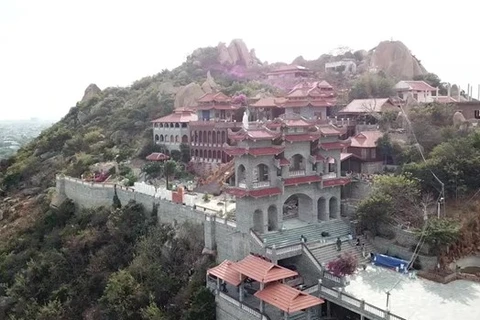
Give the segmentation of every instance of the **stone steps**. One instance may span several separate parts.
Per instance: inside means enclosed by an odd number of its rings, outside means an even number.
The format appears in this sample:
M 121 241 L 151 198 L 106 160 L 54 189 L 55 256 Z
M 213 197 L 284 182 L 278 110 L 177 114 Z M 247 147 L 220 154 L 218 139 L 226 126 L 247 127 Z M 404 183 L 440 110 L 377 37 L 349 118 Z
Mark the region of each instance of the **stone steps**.
M 357 247 L 355 244 L 355 240 L 351 241 L 345 240 L 342 241 L 341 251 L 337 251 L 336 243 L 330 243 L 326 245 L 310 245 L 308 246 L 310 250 L 315 257 L 322 265 L 326 265 L 329 262 L 338 258 L 339 255 L 346 253 L 350 253 L 358 258 L 359 264 L 364 264 L 368 262 L 369 258 L 368 256 L 370 252 L 375 252 L 375 250 L 371 244 L 361 237 L 361 243 L 365 243 L 365 250 L 367 257 L 365 258 L 362 256 L 361 247 Z
M 276 247 L 281 247 L 299 243 L 302 234 L 307 240 L 307 244 L 310 243 L 328 242 L 335 241 L 337 237 L 346 237 L 350 231 L 350 226 L 342 220 L 330 220 L 308 225 L 301 227 L 268 233 L 260 235 L 266 245 L 271 247 L 274 243 Z M 325 231 L 331 235 L 328 237 L 322 237 L 321 233 Z

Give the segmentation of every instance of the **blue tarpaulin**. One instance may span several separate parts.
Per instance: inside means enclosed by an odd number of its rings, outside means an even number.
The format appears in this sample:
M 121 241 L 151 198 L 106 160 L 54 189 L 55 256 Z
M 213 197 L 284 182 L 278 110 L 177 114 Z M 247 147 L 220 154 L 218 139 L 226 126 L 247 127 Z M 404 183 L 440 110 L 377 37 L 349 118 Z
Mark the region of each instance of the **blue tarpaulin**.
M 407 272 L 408 263 L 410 263 L 408 261 L 389 256 L 381 254 L 374 254 L 373 259 L 373 264 L 376 265 L 383 266 L 389 268 L 395 269 L 396 271 L 403 272 Z

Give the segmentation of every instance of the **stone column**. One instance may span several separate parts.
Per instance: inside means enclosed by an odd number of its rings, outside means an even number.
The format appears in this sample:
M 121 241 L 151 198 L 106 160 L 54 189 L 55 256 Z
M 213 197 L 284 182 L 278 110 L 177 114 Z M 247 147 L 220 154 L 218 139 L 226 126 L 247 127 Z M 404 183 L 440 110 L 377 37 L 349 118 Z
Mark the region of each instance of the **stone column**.
M 341 177 L 341 156 L 339 155 L 338 159 L 335 159 L 336 167 L 336 169 L 337 177 Z
M 308 221 L 313 223 L 318 221 L 318 198 L 316 201 L 314 197 L 314 199 L 312 199 L 312 211 L 310 219 L 310 221 Z
M 260 313 L 264 313 L 264 301 L 262 300 L 260 300 L 260 305 L 259 307 Z M 264 284 L 262 283 L 260 283 L 260 291 L 264 289 Z
M 244 296 L 244 282 L 242 281 L 239 287 L 239 301 L 242 302 L 243 302 Z

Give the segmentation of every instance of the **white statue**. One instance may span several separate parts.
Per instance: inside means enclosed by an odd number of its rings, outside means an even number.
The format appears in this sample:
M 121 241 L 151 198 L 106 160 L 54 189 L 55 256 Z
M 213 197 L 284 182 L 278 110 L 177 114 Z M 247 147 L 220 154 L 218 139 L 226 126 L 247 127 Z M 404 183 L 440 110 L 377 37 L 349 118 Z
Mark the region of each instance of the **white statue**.
M 247 111 L 245 111 L 242 119 L 243 128 L 244 130 L 248 130 L 249 124 L 248 115 Z

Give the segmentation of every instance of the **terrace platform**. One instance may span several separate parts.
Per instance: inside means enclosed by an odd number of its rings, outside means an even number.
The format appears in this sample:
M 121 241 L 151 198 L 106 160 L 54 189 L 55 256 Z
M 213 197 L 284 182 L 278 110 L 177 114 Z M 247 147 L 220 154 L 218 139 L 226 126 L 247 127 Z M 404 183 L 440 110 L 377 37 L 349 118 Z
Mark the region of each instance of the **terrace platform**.
M 405 275 L 383 268 L 369 265 L 365 271 L 360 271 L 350 279 L 350 284 L 345 287 L 345 292 L 379 308 L 386 309 L 386 291 L 391 290 L 390 301 L 390 309 L 392 313 L 409 320 L 451 319 L 474 320 L 479 319 L 480 291 L 480 283 L 463 280 L 457 280 L 447 284 L 442 284 L 420 278 L 412 279 Z

